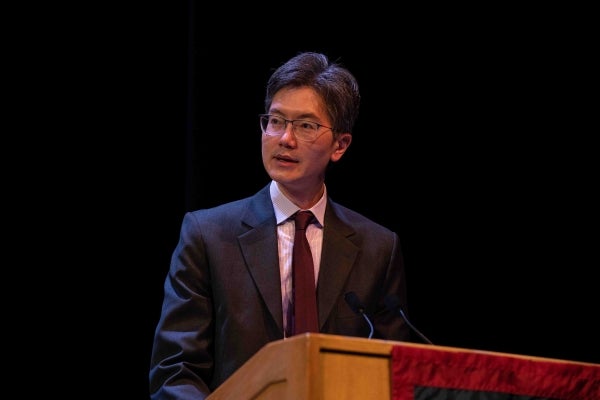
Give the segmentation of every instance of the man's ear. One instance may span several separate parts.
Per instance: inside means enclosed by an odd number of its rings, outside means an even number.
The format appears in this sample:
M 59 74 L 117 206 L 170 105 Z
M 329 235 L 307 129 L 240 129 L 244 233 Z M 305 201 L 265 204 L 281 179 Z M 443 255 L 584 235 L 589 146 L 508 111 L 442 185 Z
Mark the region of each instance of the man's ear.
M 331 156 L 331 161 L 334 162 L 338 161 L 343 155 L 346 152 L 352 141 L 352 135 L 349 133 L 343 133 L 338 135 L 338 136 L 335 140 L 335 149 Z

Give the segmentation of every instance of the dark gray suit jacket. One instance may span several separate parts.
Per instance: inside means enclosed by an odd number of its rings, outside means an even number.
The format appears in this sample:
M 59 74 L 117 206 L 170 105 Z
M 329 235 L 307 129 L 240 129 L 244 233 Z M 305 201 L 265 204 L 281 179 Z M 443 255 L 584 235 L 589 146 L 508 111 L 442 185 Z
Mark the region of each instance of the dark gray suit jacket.
M 184 215 L 179 242 L 175 249 L 166 281 L 162 314 L 156 328 L 150 371 L 150 390 L 152 399 L 202 399 L 266 344 L 283 338 L 283 322 L 276 221 L 268 185 L 253 196 L 213 208 L 191 212 Z M 317 290 L 320 332 L 347 336 L 368 337 L 371 328 L 363 317 L 352 310 L 344 299 L 345 292 L 356 292 L 374 326 L 374 338 L 393 340 L 409 340 L 408 327 L 396 313 L 387 310 L 384 301 L 385 295 L 396 294 L 405 308 L 405 274 L 398 234 L 328 199 L 324 223 L 322 255 Z

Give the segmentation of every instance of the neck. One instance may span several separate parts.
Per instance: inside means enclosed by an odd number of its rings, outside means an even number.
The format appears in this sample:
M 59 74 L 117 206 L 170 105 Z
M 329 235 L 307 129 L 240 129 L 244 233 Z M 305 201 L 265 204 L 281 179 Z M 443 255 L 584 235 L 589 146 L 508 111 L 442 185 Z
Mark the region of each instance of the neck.
M 315 205 L 319 201 L 323 195 L 324 191 L 324 185 L 322 182 L 320 185 L 308 188 L 304 187 L 300 188 L 291 187 L 278 183 L 279 188 L 283 194 L 287 197 L 295 204 L 302 209 L 308 209 Z

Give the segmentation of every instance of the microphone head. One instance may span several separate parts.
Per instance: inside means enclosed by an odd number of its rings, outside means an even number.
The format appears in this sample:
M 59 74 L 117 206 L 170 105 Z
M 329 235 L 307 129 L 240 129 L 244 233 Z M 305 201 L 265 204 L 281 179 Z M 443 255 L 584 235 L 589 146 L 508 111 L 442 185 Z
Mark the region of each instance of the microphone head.
M 355 292 L 351 291 L 352 292 L 347 292 L 344 297 L 347 303 L 355 313 L 359 314 L 363 314 L 364 312 L 364 308 Z
M 351 291 L 346 293 L 344 297 L 347 303 L 355 313 L 361 315 L 365 320 L 368 324 L 370 328 L 370 332 L 368 337 L 370 340 L 373 335 L 374 331 L 373 325 L 368 316 L 367 316 L 365 312 L 365 308 L 360 301 L 360 300 L 356 293 Z

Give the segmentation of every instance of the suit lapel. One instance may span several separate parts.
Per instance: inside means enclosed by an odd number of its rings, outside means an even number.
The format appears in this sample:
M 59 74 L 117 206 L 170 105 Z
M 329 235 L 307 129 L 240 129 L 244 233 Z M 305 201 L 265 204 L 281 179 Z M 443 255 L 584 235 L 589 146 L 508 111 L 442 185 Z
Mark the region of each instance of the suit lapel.
M 267 184 L 267 186 L 250 200 L 248 209 L 241 221 L 250 229 L 239 236 L 238 240 L 248 268 L 265 303 L 274 320 L 283 333 L 282 307 L 277 237 L 275 218 Z
M 322 326 L 328 318 L 340 296 L 345 283 L 360 250 L 349 238 L 356 233 L 351 227 L 343 222 L 335 213 L 335 206 L 329 201 L 325 216 L 325 223 L 323 235 L 324 239 L 323 244 L 319 276 L 318 282 L 327 282 L 323 285 L 318 283 L 317 291 L 318 297 L 319 319 L 320 326 Z

